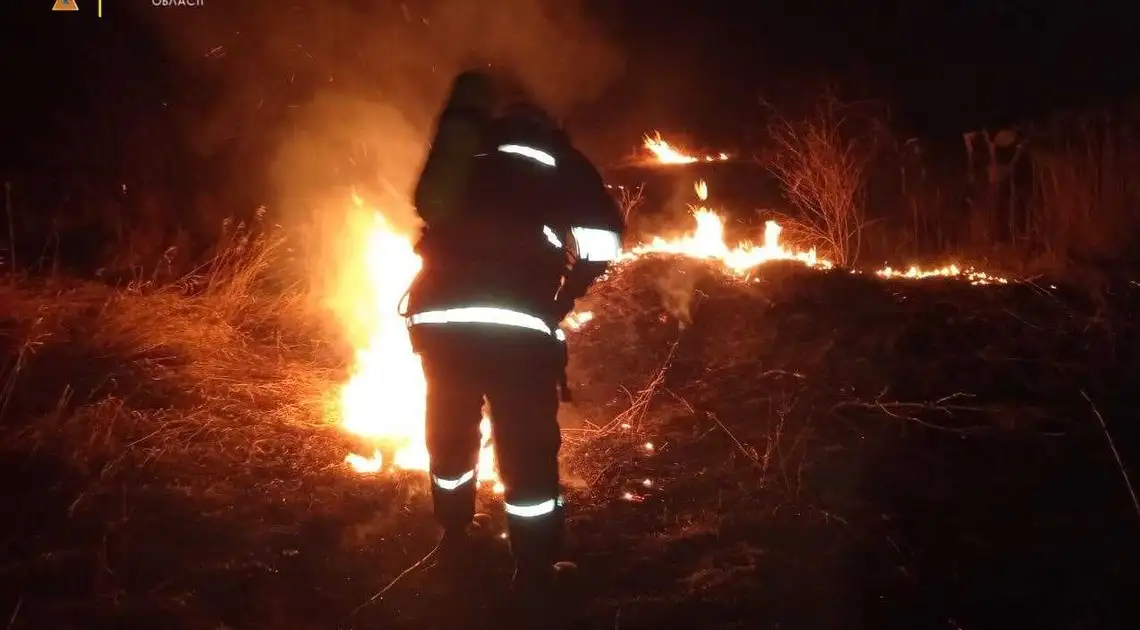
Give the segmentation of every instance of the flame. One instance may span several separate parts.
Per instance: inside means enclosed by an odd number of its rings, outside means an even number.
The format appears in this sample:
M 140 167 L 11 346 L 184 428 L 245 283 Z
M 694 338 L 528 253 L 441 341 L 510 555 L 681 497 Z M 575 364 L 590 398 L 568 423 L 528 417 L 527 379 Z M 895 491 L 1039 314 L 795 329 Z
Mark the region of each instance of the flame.
M 428 470 L 429 459 L 425 443 L 424 417 L 425 413 L 426 383 L 419 357 L 413 352 L 404 322 L 398 308 L 423 263 L 414 250 L 412 235 L 402 234 L 386 221 L 381 212 L 373 212 L 374 220 L 364 246 L 364 272 L 369 291 L 375 303 L 369 311 L 375 318 L 367 346 L 357 351 L 354 373 L 340 393 L 341 425 L 347 431 L 376 444 L 370 455 L 349 454 L 344 461 L 359 473 L 375 473 L 385 469 L 384 451 L 391 452 L 390 468 Z M 493 450 L 490 446 L 490 422 L 485 414 L 481 423 L 482 445 L 479 461 L 479 480 L 487 482 L 496 482 Z M 364 201 L 354 193 L 353 202 L 357 208 L 364 208 Z
M 629 260 L 646 254 L 665 253 L 719 261 L 735 273 L 746 273 L 762 263 L 778 260 L 797 261 L 812 267 L 831 268 L 834 263 L 818 256 L 815 248 L 804 251 L 789 250 L 780 243 L 781 228 L 776 221 L 766 221 L 763 243 L 758 246 L 746 241 L 730 249 L 725 240 L 723 219 L 714 210 L 702 205 L 707 200 L 709 188 L 706 181 L 700 180 L 693 186 L 701 205 L 692 207 L 696 227 L 690 234 L 669 240 L 656 236 L 647 243 L 635 247 L 623 254 L 622 259 Z
M 953 263 L 942 267 L 931 269 L 922 269 L 916 266 L 910 266 L 904 271 L 896 270 L 889 266 L 883 268 L 875 272 L 878 276 L 889 279 L 921 279 L 935 277 L 963 277 L 975 285 L 996 284 L 1008 284 L 1008 279 L 977 270 L 971 267 L 963 269 Z
M 362 271 L 366 285 L 353 295 L 368 295 L 373 302 L 360 309 L 371 314 L 365 345 L 357 350 L 354 372 L 340 393 L 341 428 L 374 444 L 372 454 L 350 453 L 344 461 L 358 473 L 377 473 L 387 469 L 428 470 L 429 459 L 424 439 L 426 385 L 420 360 L 412 351 L 405 324 L 397 309 L 423 263 L 413 248 L 413 235 L 398 231 L 379 211 L 372 210 L 373 219 L 364 236 Z M 627 261 L 649 254 L 663 253 L 717 261 L 736 274 L 746 276 L 759 265 L 771 261 L 795 261 L 812 268 L 830 269 L 834 264 L 810 248 L 803 250 L 781 243 L 781 225 L 767 220 L 761 245 L 745 242 L 732 247 L 726 243 L 724 221 L 716 211 L 706 206 L 710 189 L 703 179 L 693 185 L 699 203 L 691 207 L 694 229 L 678 238 L 655 237 L 622 253 L 620 260 Z M 951 265 L 925 270 L 913 265 L 903 272 L 887 266 L 873 273 L 885 279 L 919 279 L 933 277 L 960 277 L 976 284 L 1007 283 L 1006 279 L 968 268 Z M 483 439 L 479 460 L 479 480 L 501 492 L 490 442 L 490 421 L 485 414 L 480 426 Z M 658 136 L 656 142 L 646 137 L 647 142 L 666 164 L 697 160 L 676 152 Z M 575 312 L 562 323 L 570 331 L 580 330 L 596 317 L 592 312 Z M 352 200 L 357 209 L 371 210 L 354 194 Z M 654 443 L 646 442 L 644 448 L 652 452 Z
M 720 162 L 727 161 L 730 157 L 725 153 L 720 153 L 716 155 L 709 155 L 698 157 L 687 154 L 672 146 L 662 138 L 660 132 L 654 132 L 653 136 L 644 135 L 644 147 L 652 153 L 656 161 L 661 164 L 689 164 L 699 162 Z

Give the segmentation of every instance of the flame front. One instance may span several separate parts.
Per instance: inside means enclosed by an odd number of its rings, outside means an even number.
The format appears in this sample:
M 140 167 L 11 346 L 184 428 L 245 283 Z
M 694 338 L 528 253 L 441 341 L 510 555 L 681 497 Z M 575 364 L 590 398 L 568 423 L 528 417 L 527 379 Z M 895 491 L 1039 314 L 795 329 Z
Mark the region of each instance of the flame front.
M 419 357 L 413 352 L 405 324 L 399 313 L 400 304 L 422 266 L 422 259 L 415 253 L 412 237 L 398 232 L 379 212 L 374 212 L 374 223 L 367 236 L 364 252 L 364 271 L 370 294 L 375 302 L 368 311 L 375 314 L 369 345 L 357 351 L 354 373 L 340 393 L 341 422 L 344 429 L 373 443 L 375 447 L 370 455 L 349 454 L 345 460 L 356 472 L 373 473 L 386 468 L 385 453 L 390 453 L 390 468 L 428 470 L 429 459 L 426 447 L 424 422 L 427 387 Z M 490 421 L 485 415 L 481 424 L 483 440 L 479 463 L 479 479 L 492 483 L 496 478 L 493 450 L 490 446 Z M 363 201 L 354 195 L 353 201 L 360 208 Z
M 707 183 L 700 179 L 693 188 L 701 204 L 692 208 L 696 227 L 690 234 L 673 239 L 654 237 L 647 243 L 634 247 L 623 255 L 622 259 L 629 260 L 645 254 L 658 253 L 672 254 L 719 261 L 736 273 L 744 273 L 763 263 L 778 260 L 797 261 L 812 267 L 832 268 L 832 262 L 819 257 L 814 249 L 799 251 L 787 249 L 780 242 L 781 227 L 774 221 L 766 221 L 763 243 L 759 246 L 746 242 L 730 248 L 725 239 L 723 219 L 713 210 L 704 205 L 709 191 Z
M 429 459 L 425 443 L 424 417 L 427 387 L 419 357 L 413 353 L 399 306 L 423 263 L 413 248 L 413 237 L 396 229 L 376 211 L 366 237 L 362 267 L 368 286 L 359 292 L 375 302 L 362 309 L 374 315 L 368 326 L 369 342 L 357 351 L 354 373 L 340 392 L 341 420 L 344 430 L 368 440 L 375 448 L 369 455 L 349 454 L 344 460 L 358 473 L 373 473 L 388 469 L 428 470 Z M 710 192 L 707 182 L 697 181 L 694 188 L 699 203 L 692 207 L 695 227 L 685 235 L 671 239 L 655 237 L 622 253 L 621 260 L 630 260 L 646 254 L 661 253 L 718 261 L 735 273 L 743 275 L 769 260 L 795 261 L 810 267 L 832 268 L 832 262 L 817 255 L 815 249 L 799 250 L 781 243 L 781 226 L 774 221 L 766 221 L 762 244 L 743 243 L 731 248 L 725 241 L 724 220 L 706 204 Z M 1006 279 L 950 264 L 941 268 L 924 270 L 914 266 L 902 271 L 886 267 L 874 273 L 883 278 L 961 277 L 975 284 L 1007 283 Z M 500 491 L 490 439 L 490 420 L 484 415 L 481 426 L 483 442 L 479 460 L 479 479 Z M 657 136 L 656 141 L 646 136 L 646 145 L 665 163 L 688 163 L 700 160 L 677 152 Z M 562 325 L 572 331 L 583 328 L 596 316 L 591 312 L 572 313 Z M 354 195 L 353 202 L 361 209 L 364 202 Z
M 708 155 L 699 157 L 690 155 L 674 147 L 664 140 L 657 131 L 652 136 L 646 135 L 643 140 L 643 146 L 650 151 L 657 163 L 664 164 L 689 164 L 699 162 L 720 162 L 727 161 L 730 157 L 725 153 L 720 153 L 716 155 Z

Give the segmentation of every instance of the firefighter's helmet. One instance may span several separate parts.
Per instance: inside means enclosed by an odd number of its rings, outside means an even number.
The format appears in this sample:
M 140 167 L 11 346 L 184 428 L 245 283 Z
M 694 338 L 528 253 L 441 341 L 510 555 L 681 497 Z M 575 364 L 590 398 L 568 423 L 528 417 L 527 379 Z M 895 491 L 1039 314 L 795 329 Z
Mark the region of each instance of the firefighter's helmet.
M 567 139 L 558 121 L 546 111 L 540 107 L 528 101 L 518 101 L 507 106 L 499 120 L 503 128 L 509 135 L 513 135 L 546 145 L 558 145 Z

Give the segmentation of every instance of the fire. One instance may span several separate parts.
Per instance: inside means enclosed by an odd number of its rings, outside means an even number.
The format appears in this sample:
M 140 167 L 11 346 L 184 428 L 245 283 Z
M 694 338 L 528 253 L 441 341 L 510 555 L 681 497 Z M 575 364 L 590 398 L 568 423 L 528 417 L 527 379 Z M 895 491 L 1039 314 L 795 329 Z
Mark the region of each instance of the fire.
M 745 273 L 762 263 L 778 260 L 797 261 L 812 267 L 831 268 L 834 263 L 818 256 L 815 250 L 797 251 L 785 248 L 780 242 L 781 227 L 776 221 L 767 220 L 762 244 L 758 246 L 746 241 L 730 249 L 725 240 L 723 219 L 713 210 L 704 205 L 708 197 L 708 184 L 700 179 L 693 188 L 701 204 L 692 208 L 696 227 L 689 235 L 669 240 L 657 236 L 645 244 L 634 247 L 622 256 L 626 261 L 650 253 L 665 253 L 719 261 L 735 273 Z
M 349 454 L 344 460 L 355 472 L 374 473 L 387 469 L 428 470 L 429 459 L 425 444 L 424 422 L 426 385 L 420 360 L 411 347 L 406 328 L 398 308 L 423 262 L 413 249 L 413 236 L 399 231 L 376 211 L 367 230 L 362 267 L 366 285 L 358 292 L 373 301 L 362 310 L 372 314 L 367 330 L 368 342 L 357 352 L 354 372 L 340 393 L 341 422 L 343 429 L 376 445 L 371 454 Z M 724 222 L 717 212 L 707 206 L 709 187 L 702 179 L 693 188 L 699 203 L 692 205 L 694 227 L 688 234 L 672 239 L 657 237 L 623 252 L 621 260 L 631 260 L 647 254 L 663 253 L 717 261 L 733 272 L 743 276 L 767 261 L 795 261 L 812 268 L 832 269 L 834 263 L 818 255 L 814 249 L 800 250 L 781 243 L 781 225 L 767 220 L 761 244 L 744 243 L 731 247 L 726 243 Z M 904 271 L 886 267 L 875 272 L 878 276 L 889 279 L 941 277 L 961 277 L 975 284 L 1007 283 L 1005 279 L 967 268 L 950 265 L 935 269 L 911 267 Z M 490 422 L 485 414 L 481 426 L 483 441 L 479 459 L 479 479 L 500 491 L 490 439 Z M 700 160 L 674 150 L 658 135 L 656 139 L 646 136 L 646 146 L 664 163 L 692 163 Z M 562 324 L 569 331 L 579 330 L 596 316 L 591 312 L 572 313 Z M 354 195 L 352 200 L 358 209 L 364 209 L 364 202 Z M 648 441 L 644 448 L 652 450 L 654 445 Z
M 369 310 L 375 316 L 368 346 L 357 350 L 355 371 L 340 393 L 341 425 L 347 431 L 372 442 L 377 446 L 370 455 L 349 454 L 345 460 L 356 472 L 371 473 L 382 471 L 386 463 L 384 451 L 391 452 L 389 468 L 427 470 L 429 462 L 425 441 L 424 425 L 426 385 L 419 357 L 413 352 L 404 322 L 397 309 L 423 263 L 415 252 L 411 235 L 400 234 L 379 212 L 374 212 L 374 221 L 364 246 L 364 274 L 374 303 Z M 496 480 L 493 450 L 489 445 L 490 421 L 485 415 L 481 424 L 483 440 L 479 464 L 479 480 L 491 482 Z M 354 195 L 353 202 L 359 209 L 364 206 L 363 200 Z
M 689 164 L 699 162 L 718 162 L 727 161 L 730 157 L 725 153 L 720 153 L 716 155 L 709 155 L 698 157 L 687 154 L 672 146 L 661 137 L 660 133 L 654 132 L 653 136 L 648 135 L 644 136 L 644 147 L 650 151 L 658 163 L 665 164 Z
M 971 268 L 963 269 L 956 265 L 952 264 L 937 268 L 924 270 L 916 266 L 910 266 L 904 272 L 888 266 L 876 271 L 876 275 L 889 279 L 921 279 L 935 277 L 964 277 L 974 285 L 993 284 L 1007 284 L 1009 280 Z

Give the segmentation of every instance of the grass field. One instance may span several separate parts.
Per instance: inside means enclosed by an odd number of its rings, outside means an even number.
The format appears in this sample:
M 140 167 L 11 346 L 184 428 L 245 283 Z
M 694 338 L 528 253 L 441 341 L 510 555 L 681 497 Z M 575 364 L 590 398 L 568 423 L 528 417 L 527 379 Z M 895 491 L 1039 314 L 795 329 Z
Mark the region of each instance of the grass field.
M 1136 628 L 1140 619 L 1128 615 L 1140 581 L 1140 511 L 1126 484 L 1140 461 L 1132 389 L 1140 340 L 1133 319 L 1140 288 L 1125 286 L 1105 300 L 1089 302 L 1042 282 L 976 287 L 948 280 L 898 281 L 772 263 L 745 284 L 708 264 L 685 259 L 649 258 L 624 265 L 585 300 L 597 318 L 572 339 L 571 377 L 577 400 L 566 412 L 564 455 L 573 544 L 586 577 L 573 628 L 639 629 L 818 628 Z M 352 356 L 281 291 L 253 285 L 254 268 L 163 288 L 9 280 L 1 287 L 3 518 L 0 522 L 0 621 L 10 629 L 175 628 L 179 629 L 494 628 L 510 568 L 505 542 L 463 593 L 442 590 L 427 571 L 414 570 L 379 597 L 373 597 L 432 548 L 436 537 L 422 473 L 358 475 L 341 463 L 354 440 L 325 419 Z M 661 300 L 662 279 L 693 289 L 684 326 Z M 502 527 L 501 508 L 488 496 L 487 507 Z

